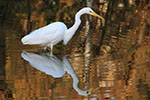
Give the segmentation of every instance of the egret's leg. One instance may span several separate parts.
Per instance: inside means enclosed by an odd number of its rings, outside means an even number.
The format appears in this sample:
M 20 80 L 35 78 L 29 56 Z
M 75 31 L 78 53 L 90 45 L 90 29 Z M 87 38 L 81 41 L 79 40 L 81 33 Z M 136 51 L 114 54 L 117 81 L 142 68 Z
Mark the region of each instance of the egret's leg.
M 50 51 L 50 45 L 48 48 L 47 46 L 42 49 L 45 51 Z
M 44 51 L 45 51 L 49 48 L 46 47 L 44 47 Z
M 50 45 L 51 51 L 51 57 L 53 54 L 53 44 Z

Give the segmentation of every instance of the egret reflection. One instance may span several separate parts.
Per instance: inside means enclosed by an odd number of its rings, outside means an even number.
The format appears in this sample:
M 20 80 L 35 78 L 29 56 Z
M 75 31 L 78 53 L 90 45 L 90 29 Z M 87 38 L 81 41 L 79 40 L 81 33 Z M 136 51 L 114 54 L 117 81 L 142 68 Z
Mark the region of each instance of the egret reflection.
M 66 57 L 64 56 L 62 61 L 57 57 L 55 55 L 51 55 L 50 52 L 40 52 L 36 53 L 26 52 L 22 52 L 21 55 L 24 60 L 28 61 L 30 65 L 38 70 L 42 71 L 40 72 L 44 72 L 49 75 L 50 75 L 55 78 L 59 78 L 63 76 L 66 72 L 71 75 L 71 76 L 73 79 L 73 88 L 77 91 L 79 95 L 86 96 L 91 94 L 91 89 L 87 90 L 83 90 L 78 87 L 79 80 L 72 66 Z

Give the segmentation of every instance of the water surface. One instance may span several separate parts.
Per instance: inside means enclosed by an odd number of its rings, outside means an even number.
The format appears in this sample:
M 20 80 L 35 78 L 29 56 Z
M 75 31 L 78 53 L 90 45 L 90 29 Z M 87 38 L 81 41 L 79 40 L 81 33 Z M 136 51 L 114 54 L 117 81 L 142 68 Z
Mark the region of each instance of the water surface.
M 0 99 L 3 100 L 9 99 L 20 100 L 67 100 L 84 100 L 82 99 L 92 100 L 150 100 L 150 17 L 149 2 L 127 2 L 123 2 L 120 0 L 117 2 L 110 1 L 105 3 L 97 1 L 86 0 L 81 0 L 77 1 L 73 0 L 68 1 L 60 0 L 43 1 L 39 0 L 17 0 L 11 1 L 7 0 L 5 1 L 1 1 L 0 20 L 0 93 Z M 82 23 L 71 41 L 65 46 L 61 43 L 55 46 L 54 47 L 54 56 L 50 57 L 47 51 L 43 51 L 43 48 L 39 46 L 25 46 L 20 41 L 22 37 L 35 29 L 39 28 L 55 21 L 63 21 L 69 28 L 74 22 L 74 16 L 77 11 L 84 6 L 91 6 L 99 14 L 105 18 L 105 24 L 103 28 L 102 23 L 98 18 L 86 15 L 81 17 Z M 83 91 L 87 91 L 92 88 L 91 94 L 86 92 L 88 94 L 83 94 Z M 31 58 L 35 56 L 35 61 L 31 63 L 31 59 Z M 37 66 L 41 66 L 44 65 L 43 68 L 37 68 Z M 50 62 L 44 63 L 45 60 Z M 45 65 L 47 69 L 43 69 Z M 28 59 L 24 57 L 29 57 L 30 59 Z

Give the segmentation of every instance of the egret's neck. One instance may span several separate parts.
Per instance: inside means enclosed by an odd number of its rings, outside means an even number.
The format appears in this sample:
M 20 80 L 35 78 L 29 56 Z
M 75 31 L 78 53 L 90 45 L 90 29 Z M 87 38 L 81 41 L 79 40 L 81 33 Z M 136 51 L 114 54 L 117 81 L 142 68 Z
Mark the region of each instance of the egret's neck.
M 82 13 L 79 11 L 75 16 L 75 22 L 73 26 L 68 29 L 68 31 L 70 31 L 74 33 L 75 33 L 81 23 L 80 16 L 81 18 Z
M 79 26 L 81 22 L 80 18 L 83 13 L 81 10 L 75 15 L 75 22 L 73 26 L 67 30 L 66 31 L 64 35 L 64 40 L 63 38 L 64 44 L 65 45 L 66 45 L 75 33 Z

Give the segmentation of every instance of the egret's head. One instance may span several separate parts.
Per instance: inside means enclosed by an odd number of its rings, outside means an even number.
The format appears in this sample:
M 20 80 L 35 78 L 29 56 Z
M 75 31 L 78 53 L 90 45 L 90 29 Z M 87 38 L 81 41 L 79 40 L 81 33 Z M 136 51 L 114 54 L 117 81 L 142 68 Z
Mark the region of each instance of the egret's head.
M 91 8 L 87 7 L 84 7 L 86 8 L 82 8 L 80 11 L 82 12 L 82 14 L 86 13 L 84 14 L 89 14 L 94 16 L 97 17 L 103 21 L 103 25 L 105 20 L 104 19 L 104 18 L 94 12 Z
M 104 18 L 94 12 L 91 8 L 87 7 L 83 8 L 84 13 L 86 13 L 92 15 L 101 19 L 102 20 L 104 20 Z

